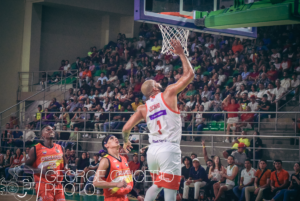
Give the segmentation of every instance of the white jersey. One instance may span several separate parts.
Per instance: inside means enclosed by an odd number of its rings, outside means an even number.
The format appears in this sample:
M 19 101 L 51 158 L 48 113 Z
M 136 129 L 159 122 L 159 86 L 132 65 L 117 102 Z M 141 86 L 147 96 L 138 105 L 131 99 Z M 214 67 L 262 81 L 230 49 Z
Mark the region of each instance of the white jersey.
M 177 143 L 179 144 L 181 140 L 182 128 L 182 123 L 179 110 L 178 112 L 173 110 L 168 106 L 163 98 L 163 93 L 160 93 L 155 96 L 150 98 L 145 105 L 147 109 L 147 113 L 146 118 L 147 125 L 150 132 L 149 137 L 149 143 L 168 142 Z

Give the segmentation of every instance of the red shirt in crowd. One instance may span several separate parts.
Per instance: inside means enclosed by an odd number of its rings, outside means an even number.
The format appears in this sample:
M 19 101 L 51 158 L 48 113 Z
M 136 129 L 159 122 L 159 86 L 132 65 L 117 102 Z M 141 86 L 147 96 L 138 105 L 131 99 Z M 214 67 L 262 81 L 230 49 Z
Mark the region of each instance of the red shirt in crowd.
M 140 166 L 140 162 L 135 163 L 134 161 L 130 161 L 128 164 L 131 171 L 132 171 L 133 175 L 135 171 L 139 170 Z
M 270 70 L 267 72 L 268 78 L 269 80 L 274 81 L 278 78 L 278 74 L 276 70 Z
M 88 72 L 84 71 L 82 74 L 82 78 L 86 78 L 86 76 L 90 78 L 92 77 L 92 74 L 90 70 L 86 71 Z
M 162 74 L 159 75 L 158 73 L 154 78 L 155 81 L 158 82 L 164 78 L 164 75 Z
M 136 83 L 134 87 L 133 93 L 134 91 L 136 93 L 141 91 L 141 89 L 142 83 Z
M 256 79 L 259 75 L 259 72 L 251 72 L 249 75 L 249 77 L 254 78 L 252 79 Z
M 241 115 L 241 121 L 243 122 L 247 120 L 247 119 L 250 119 L 250 121 L 248 120 L 248 122 L 253 122 L 252 121 L 253 118 L 254 120 L 254 113 L 245 113 Z
M 235 54 L 238 50 L 238 52 L 242 52 L 243 50 L 243 45 L 239 44 L 237 45 L 232 46 L 232 50 Z
M 237 111 L 239 111 L 240 105 L 236 103 L 237 104 L 229 104 L 223 109 L 226 111 L 232 112 Z M 228 118 L 238 117 L 238 114 L 236 113 L 228 113 Z

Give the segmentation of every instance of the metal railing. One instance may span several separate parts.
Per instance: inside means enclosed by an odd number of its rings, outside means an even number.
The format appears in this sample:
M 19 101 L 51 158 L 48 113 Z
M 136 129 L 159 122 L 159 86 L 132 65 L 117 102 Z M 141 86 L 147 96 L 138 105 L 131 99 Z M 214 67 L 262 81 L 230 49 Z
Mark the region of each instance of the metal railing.
M 66 146 L 70 146 L 75 149 L 77 154 L 82 151 L 84 151 L 79 148 L 88 145 L 92 148 L 92 144 L 97 144 L 97 149 L 100 149 L 102 140 L 93 137 L 93 134 L 101 134 L 105 135 L 109 133 L 117 135 L 121 138 L 122 134 L 121 130 L 126 121 L 112 121 L 112 115 L 119 112 L 106 112 L 108 121 L 99 122 L 91 122 L 91 120 L 84 118 L 78 123 L 83 123 L 78 127 L 82 127 L 80 131 L 76 131 L 76 140 L 62 140 L 56 139 L 56 141 Z M 227 135 L 226 114 L 231 113 L 238 113 L 236 112 L 217 112 L 224 115 L 224 124 L 223 128 L 219 127 L 219 131 L 201 131 L 201 135 L 195 128 L 194 121 L 186 123 L 192 123 L 192 131 L 183 131 L 182 136 L 186 137 L 188 136 L 192 138 L 201 137 L 210 139 L 207 148 L 210 148 L 212 156 L 217 152 L 215 151 L 221 149 L 223 150 L 232 148 L 225 143 L 218 147 L 215 143 L 221 142 L 220 137 L 224 138 L 230 136 Z M 16 139 L 22 141 L 22 148 L 24 149 L 26 145 L 26 134 L 31 131 L 35 133 L 37 137 L 33 142 L 37 142 L 41 141 L 39 134 L 43 123 L 54 125 L 58 123 L 65 126 L 65 120 L 62 118 L 56 118 L 51 120 L 41 118 L 35 123 L 39 125 L 33 129 L 29 130 L 22 127 L 19 129 L 9 129 L 1 128 L 1 132 L 5 130 L 10 133 L 14 131 L 20 131 L 24 133 L 22 139 Z M 256 136 L 258 135 L 247 135 L 247 138 L 252 138 L 255 142 L 255 138 L 278 139 L 278 140 L 291 139 L 300 140 L 300 136 L 297 136 L 297 125 L 288 124 L 280 123 L 291 129 L 289 133 L 284 128 L 281 132 L 277 132 L 275 136 L 274 134 L 267 135 L 267 131 L 264 135 Z M 295 151 L 298 155 L 297 159 L 293 160 L 282 160 L 287 163 L 291 163 L 300 160 L 300 145 L 296 148 L 286 148 L 280 147 L 274 148 L 266 147 L 261 147 L 258 149 L 267 150 Z M 275 122 L 261 122 L 260 116 L 263 114 L 276 114 L 276 112 L 257 112 L 259 122 L 246 122 L 249 123 L 258 124 L 254 127 L 258 130 L 262 130 L 259 127 L 263 124 L 275 124 Z M 138 143 L 134 143 L 132 144 L 138 146 L 138 150 L 142 147 L 149 144 L 149 143 L 143 140 L 143 137 L 149 133 L 132 133 L 140 137 Z M 4 144 L 3 140 L 7 142 L 13 139 L 11 136 L 6 138 L 1 134 L 0 138 L 2 148 L 12 148 L 14 143 Z M 49 112 L 46 114 L 57 114 L 57 117 L 61 114 L 74 114 L 74 113 L 87 115 L 88 114 L 93 114 L 96 112 L 76 112 L 72 113 L 68 112 L 58 112 Z M 93 123 L 102 123 L 103 131 L 95 131 Z M 117 123 L 121 123 L 122 127 L 115 131 L 113 122 Z M 181 147 L 202 147 L 201 145 L 196 143 L 196 145 L 188 144 L 190 145 L 181 145 Z M 255 152 L 253 152 L 252 158 L 254 165 L 259 160 L 255 158 Z M 55 132 L 74 132 L 69 129 L 65 131 L 60 129 Z M 81 134 L 86 134 L 86 133 L 90 134 L 90 137 L 85 139 Z M 229 137 L 241 137 L 239 130 L 235 135 Z M 255 151 L 258 147 L 255 147 L 255 143 L 253 143 L 253 147 L 248 147 Z M 200 112 L 204 114 L 215 114 L 215 112 Z M 283 113 L 296 114 L 300 113 L 300 112 L 285 112 Z M 194 115 L 198 112 L 185 112 Z M 206 124 L 208 125 L 213 121 L 207 121 Z M 252 112 L 241 112 L 244 113 L 254 113 Z M 138 124 L 141 130 L 142 125 Z M 29 122 L 20 124 L 25 125 Z M 270 161 L 275 158 L 269 158 Z M 126 113 L 133 113 L 131 112 L 123 112 Z M 279 114 L 284 112 L 277 112 Z M 96 154 L 98 151 L 94 151 Z
M 61 85 L 66 84 L 66 80 L 65 79 L 66 77 L 70 77 L 70 75 L 78 75 L 78 70 L 68 70 L 68 73 L 65 73 L 65 71 L 54 70 L 56 71 L 38 71 L 22 72 L 18 72 L 18 92 L 28 92 L 41 91 L 46 88 L 50 85 Z

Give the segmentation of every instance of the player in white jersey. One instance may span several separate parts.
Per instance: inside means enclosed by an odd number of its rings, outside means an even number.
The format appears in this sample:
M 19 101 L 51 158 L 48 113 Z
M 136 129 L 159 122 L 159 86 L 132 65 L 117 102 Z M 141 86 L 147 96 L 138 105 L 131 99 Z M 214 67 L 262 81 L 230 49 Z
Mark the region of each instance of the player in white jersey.
M 128 139 L 131 129 L 143 119 L 147 122 L 148 129 L 150 130 L 149 139 L 150 145 L 147 154 L 147 160 L 149 169 L 154 183 L 148 190 L 145 197 L 145 201 L 154 201 L 158 193 L 164 188 L 164 196 L 167 201 L 176 201 L 176 194 L 179 187 L 181 176 L 181 155 L 180 144 L 182 129 L 182 125 L 179 111 L 177 107 L 177 94 L 187 87 L 194 77 L 194 72 L 190 63 L 185 55 L 182 47 L 179 41 L 172 39 L 171 44 L 173 48 L 171 51 L 179 56 L 182 62 L 183 70 L 183 75 L 176 83 L 168 86 L 162 94 L 162 86 L 154 80 L 148 80 L 143 83 L 141 90 L 144 95 L 149 98 L 145 105 L 139 106 L 136 113 L 133 114 L 123 128 L 124 146 L 124 150 L 130 151 L 131 145 L 130 141 Z

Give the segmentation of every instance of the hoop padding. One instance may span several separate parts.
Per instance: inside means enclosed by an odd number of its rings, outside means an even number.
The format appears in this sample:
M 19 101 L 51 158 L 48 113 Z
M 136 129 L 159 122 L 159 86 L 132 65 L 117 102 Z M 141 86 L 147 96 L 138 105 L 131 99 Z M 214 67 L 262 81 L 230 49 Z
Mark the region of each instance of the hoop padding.
M 167 25 L 160 25 L 160 24 L 158 25 L 161 31 L 163 39 L 162 44 L 162 48 L 161 53 L 170 55 L 175 55 L 174 53 L 169 50 L 173 48 L 170 43 L 171 39 L 175 39 L 179 40 L 183 48 L 184 52 L 186 56 L 190 56 L 189 55 L 187 47 L 187 42 L 189 34 L 189 30 L 183 28 L 177 27 L 171 27 Z

